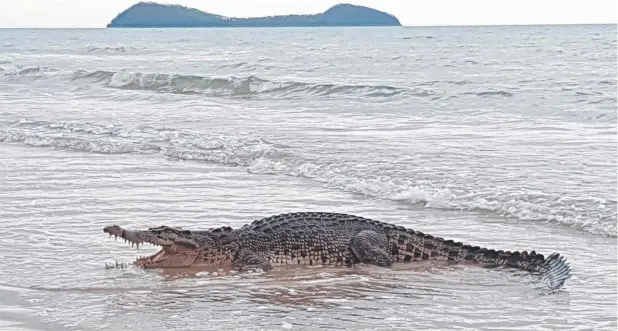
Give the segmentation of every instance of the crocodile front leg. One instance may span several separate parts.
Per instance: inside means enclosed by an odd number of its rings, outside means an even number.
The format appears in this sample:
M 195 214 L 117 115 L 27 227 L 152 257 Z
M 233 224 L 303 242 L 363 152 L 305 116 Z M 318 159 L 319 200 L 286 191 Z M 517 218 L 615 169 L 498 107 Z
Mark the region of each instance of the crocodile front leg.
M 259 268 L 265 271 L 269 271 L 272 267 L 271 263 L 261 256 L 253 252 L 246 250 L 242 250 L 239 254 L 235 262 L 234 263 L 234 267 L 241 271 L 250 270 Z
M 385 235 L 371 230 L 363 230 L 353 237 L 351 240 L 350 246 L 352 251 L 358 260 L 362 263 L 373 264 L 382 267 L 391 267 L 393 261 L 391 256 L 387 253 L 386 249 L 388 244 L 388 240 Z

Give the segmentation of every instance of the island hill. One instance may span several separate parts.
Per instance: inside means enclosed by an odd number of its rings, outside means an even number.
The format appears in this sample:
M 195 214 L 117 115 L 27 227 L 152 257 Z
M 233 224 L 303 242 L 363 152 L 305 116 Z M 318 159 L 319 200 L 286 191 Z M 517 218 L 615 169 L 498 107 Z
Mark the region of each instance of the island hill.
M 286 15 L 250 18 L 234 18 L 203 12 L 199 10 L 178 5 L 171 5 L 148 2 L 140 2 L 127 9 L 115 17 L 106 27 L 111 28 L 148 28 L 201 27 L 317 27 L 340 26 L 401 26 L 399 20 L 393 15 L 366 7 L 348 4 L 338 4 L 319 14 L 301 15 Z

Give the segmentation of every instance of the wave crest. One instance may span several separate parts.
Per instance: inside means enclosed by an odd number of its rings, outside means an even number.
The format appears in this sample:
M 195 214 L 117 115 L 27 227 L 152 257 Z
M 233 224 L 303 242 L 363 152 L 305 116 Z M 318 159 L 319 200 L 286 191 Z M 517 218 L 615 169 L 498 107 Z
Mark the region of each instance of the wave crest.
M 566 197 L 548 196 L 533 197 L 524 195 L 509 195 L 497 188 L 475 193 L 473 188 L 455 188 L 393 174 L 387 175 L 369 165 L 348 162 L 338 159 L 314 158 L 294 152 L 288 148 L 268 142 L 258 137 L 234 135 L 220 135 L 161 127 L 144 126 L 132 127 L 72 122 L 57 122 L 22 120 L 0 131 L 0 141 L 18 143 L 32 146 L 68 149 L 94 153 L 131 153 L 159 155 L 171 159 L 213 163 L 243 167 L 254 174 L 302 177 L 335 189 L 376 198 L 415 205 L 425 208 L 490 212 L 506 217 L 529 221 L 550 221 L 592 233 L 611 236 L 617 236 L 616 219 L 616 201 L 593 198 L 575 201 Z
M 263 79 L 255 76 L 241 77 L 212 77 L 193 75 L 179 75 L 105 71 L 78 71 L 72 75 L 72 80 L 85 80 L 112 88 L 130 90 L 144 90 L 160 92 L 184 94 L 204 94 L 212 96 L 249 97 L 263 96 L 285 98 L 338 97 L 344 96 L 367 98 L 387 98 L 405 94 L 420 96 L 428 96 L 433 94 L 426 91 L 412 91 L 408 89 L 383 85 L 357 85 L 327 84 L 296 82 L 279 82 Z

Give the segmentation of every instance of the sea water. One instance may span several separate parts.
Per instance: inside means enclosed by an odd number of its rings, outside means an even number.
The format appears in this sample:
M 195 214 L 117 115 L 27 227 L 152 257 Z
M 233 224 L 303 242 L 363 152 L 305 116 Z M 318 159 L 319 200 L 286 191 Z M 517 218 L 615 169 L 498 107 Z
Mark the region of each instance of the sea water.
M 615 330 L 617 326 L 616 203 L 616 25 L 580 26 L 381 28 L 0 30 L 0 220 L 0 330 L 310 330 L 322 328 L 333 330 Z M 325 211 L 344 212 L 401 225 L 430 234 L 495 249 L 562 253 L 569 259 L 574 274 L 562 291 L 549 295 L 527 273 L 473 267 L 420 265 L 399 271 L 362 266 L 349 269 L 301 268 L 261 274 L 184 277 L 132 268 L 105 269 L 105 262 L 126 262 L 155 251 L 147 246 L 137 251 L 104 235 L 102 227 L 114 224 L 135 229 L 164 225 L 201 229 L 224 225 L 236 227 L 269 215 L 294 211 Z

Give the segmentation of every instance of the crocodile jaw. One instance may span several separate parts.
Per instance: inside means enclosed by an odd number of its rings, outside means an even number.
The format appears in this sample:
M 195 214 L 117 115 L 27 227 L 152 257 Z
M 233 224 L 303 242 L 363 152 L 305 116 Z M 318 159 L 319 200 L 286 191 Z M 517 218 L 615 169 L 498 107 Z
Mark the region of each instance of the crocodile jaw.
M 188 267 L 193 265 L 200 253 L 198 245 L 191 241 L 183 238 L 171 238 L 155 235 L 150 231 L 136 231 L 126 230 L 116 226 L 109 226 L 104 228 L 104 232 L 112 236 L 116 239 L 121 238 L 132 247 L 136 247 L 139 249 L 140 245 L 148 244 L 162 248 L 157 252 L 149 256 L 138 258 L 132 263 L 139 267 L 147 269 L 160 268 L 173 268 Z
M 181 246 L 174 245 L 163 248 L 156 253 L 150 256 L 136 259 L 134 263 L 137 266 L 145 269 L 164 268 L 177 268 L 193 266 L 196 259 L 199 254 L 198 249 L 191 249 Z
M 149 256 L 136 259 L 133 263 L 134 265 L 145 269 L 166 268 L 209 267 L 229 267 L 233 266 L 235 253 L 234 249 L 224 249 L 206 238 L 202 238 L 198 241 L 190 236 L 186 236 L 173 229 L 165 227 L 153 228 L 146 230 L 128 230 L 115 225 L 104 227 L 103 232 L 116 239 L 120 238 L 134 247 L 138 247 L 145 244 L 153 245 L 161 248 L 158 252 Z

